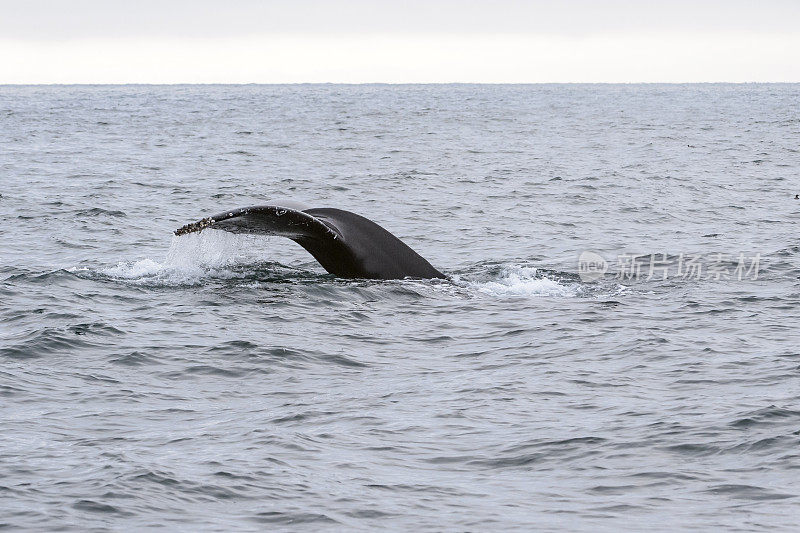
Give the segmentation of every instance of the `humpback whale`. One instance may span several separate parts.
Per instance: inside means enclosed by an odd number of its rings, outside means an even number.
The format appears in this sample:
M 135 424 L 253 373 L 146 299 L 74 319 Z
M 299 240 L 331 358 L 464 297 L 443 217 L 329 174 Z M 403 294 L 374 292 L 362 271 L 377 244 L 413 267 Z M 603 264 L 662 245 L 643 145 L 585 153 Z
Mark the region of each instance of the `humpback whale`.
M 334 208 L 297 209 L 276 205 L 262 205 L 231 210 L 185 225 L 174 232 L 178 236 L 208 228 L 237 233 L 281 236 L 290 238 L 299 244 L 313 256 L 327 272 L 343 278 L 393 279 L 412 278 L 446 278 L 426 260 L 395 236 L 371 220 L 351 212 Z

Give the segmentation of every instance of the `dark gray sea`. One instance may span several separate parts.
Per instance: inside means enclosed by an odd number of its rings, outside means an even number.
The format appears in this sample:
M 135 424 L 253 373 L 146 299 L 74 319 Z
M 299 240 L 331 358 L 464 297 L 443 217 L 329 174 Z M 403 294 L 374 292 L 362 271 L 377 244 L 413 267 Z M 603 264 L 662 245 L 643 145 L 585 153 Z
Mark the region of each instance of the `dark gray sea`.
M 0 96 L 0 528 L 16 531 L 352 531 L 675 531 L 797 531 L 800 516 L 800 199 L 800 85 L 575 85 L 1 86 Z M 236 235 L 214 229 L 175 238 L 175 228 L 220 211 L 281 200 L 351 210 L 382 224 L 450 277 L 446 280 L 337 280 L 289 239 Z

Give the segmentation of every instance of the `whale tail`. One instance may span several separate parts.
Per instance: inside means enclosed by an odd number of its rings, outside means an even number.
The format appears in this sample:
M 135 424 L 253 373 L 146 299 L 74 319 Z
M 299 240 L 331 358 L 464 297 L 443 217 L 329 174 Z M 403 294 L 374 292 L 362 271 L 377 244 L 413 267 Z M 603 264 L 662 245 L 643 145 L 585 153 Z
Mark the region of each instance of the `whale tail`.
M 268 205 L 241 208 L 229 211 L 188 224 L 175 231 L 177 236 L 210 228 L 237 233 L 282 236 L 294 240 L 310 253 L 326 271 L 343 278 L 400 279 L 407 277 L 422 278 L 446 278 L 443 274 L 399 239 L 377 224 L 357 214 L 334 208 L 316 208 L 301 210 L 279 206 Z

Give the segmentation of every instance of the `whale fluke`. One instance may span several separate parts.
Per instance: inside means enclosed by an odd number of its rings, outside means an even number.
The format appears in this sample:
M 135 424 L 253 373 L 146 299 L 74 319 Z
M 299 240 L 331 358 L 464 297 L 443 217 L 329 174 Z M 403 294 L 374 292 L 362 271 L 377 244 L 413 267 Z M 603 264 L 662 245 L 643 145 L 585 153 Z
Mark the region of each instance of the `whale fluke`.
M 342 278 L 401 279 L 406 277 L 421 278 L 446 278 L 426 260 L 392 234 L 369 219 L 348 211 L 332 208 L 314 208 L 301 210 L 275 205 L 266 205 L 241 208 L 221 213 L 186 225 L 175 231 L 176 236 L 211 228 L 237 233 L 284 236 L 294 240 L 310 253 L 326 271 Z

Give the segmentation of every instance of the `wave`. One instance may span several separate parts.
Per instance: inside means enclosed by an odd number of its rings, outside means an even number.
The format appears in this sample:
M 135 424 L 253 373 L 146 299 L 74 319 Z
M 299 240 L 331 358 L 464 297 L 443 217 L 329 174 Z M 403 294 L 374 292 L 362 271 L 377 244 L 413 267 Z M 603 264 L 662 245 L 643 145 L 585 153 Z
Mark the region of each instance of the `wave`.
M 0 349 L 0 358 L 25 359 L 36 358 L 48 354 L 63 353 L 72 349 L 84 349 L 101 345 L 100 337 L 116 337 L 124 334 L 124 332 L 109 324 L 101 322 L 83 323 L 60 327 L 45 327 L 25 333 L 17 337 L 15 343 L 9 342 Z

